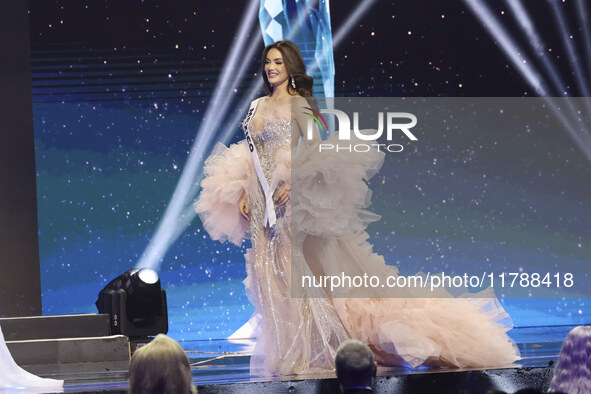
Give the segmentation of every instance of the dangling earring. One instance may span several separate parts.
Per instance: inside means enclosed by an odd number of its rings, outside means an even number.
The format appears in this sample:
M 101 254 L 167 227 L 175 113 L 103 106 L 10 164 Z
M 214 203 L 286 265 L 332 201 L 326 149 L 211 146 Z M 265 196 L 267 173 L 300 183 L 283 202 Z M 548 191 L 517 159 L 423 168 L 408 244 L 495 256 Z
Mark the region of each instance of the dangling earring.
M 296 89 L 295 79 L 292 75 L 291 80 L 291 85 L 293 89 Z

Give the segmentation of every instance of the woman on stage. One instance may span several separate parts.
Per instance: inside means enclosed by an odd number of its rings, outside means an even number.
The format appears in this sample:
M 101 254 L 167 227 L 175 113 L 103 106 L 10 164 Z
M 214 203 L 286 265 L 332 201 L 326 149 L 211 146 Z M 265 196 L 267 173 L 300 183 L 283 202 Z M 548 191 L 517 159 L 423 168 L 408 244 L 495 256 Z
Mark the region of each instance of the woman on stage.
M 262 53 L 263 79 L 267 95 L 253 102 L 243 125 L 247 139 L 227 148 L 219 143 L 205 163 L 201 195 L 195 207 L 212 239 L 240 244 L 249 233 L 252 245 L 245 255 L 247 274 L 245 283 L 248 296 L 255 308 L 257 342 L 251 360 L 251 373 L 284 375 L 333 371 L 336 348 L 349 337 L 369 344 L 378 361 L 386 365 L 423 365 L 465 367 L 490 367 L 510 364 L 520 356 L 516 346 L 506 334 L 512 323 L 496 298 L 452 298 L 443 290 L 436 299 L 410 291 L 396 298 L 336 298 L 318 289 L 299 298 L 292 298 L 291 284 L 292 270 L 300 274 L 324 275 L 347 271 L 382 276 L 397 274 L 397 268 L 386 265 L 383 258 L 372 252 L 365 229 L 376 217 L 360 209 L 367 206 L 370 194 L 366 182 L 382 166 L 384 154 L 380 152 L 359 154 L 343 152 L 318 153 L 319 137 L 303 138 L 307 120 L 305 108 L 315 106 L 311 99 L 312 83 L 298 47 L 290 41 L 279 41 L 266 47 Z

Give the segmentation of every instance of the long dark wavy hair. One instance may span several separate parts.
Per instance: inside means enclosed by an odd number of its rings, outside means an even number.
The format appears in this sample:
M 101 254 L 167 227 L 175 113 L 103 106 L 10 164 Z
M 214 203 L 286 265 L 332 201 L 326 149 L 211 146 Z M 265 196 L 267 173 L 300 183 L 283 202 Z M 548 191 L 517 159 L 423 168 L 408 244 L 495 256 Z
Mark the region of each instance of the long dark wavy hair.
M 272 87 L 264 70 L 266 57 L 269 51 L 274 48 L 280 51 L 287 71 L 290 76 L 287 86 L 288 93 L 293 96 L 297 93 L 303 97 L 312 97 L 313 77 L 306 74 L 306 67 L 301 53 L 296 44 L 288 40 L 282 40 L 268 45 L 263 51 L 261 59 L 262 72 L 265 92 L 269 95 L 272 91 Z M 295 79 L 296 88 L 294 90 L 291 84 L 291 76 Z

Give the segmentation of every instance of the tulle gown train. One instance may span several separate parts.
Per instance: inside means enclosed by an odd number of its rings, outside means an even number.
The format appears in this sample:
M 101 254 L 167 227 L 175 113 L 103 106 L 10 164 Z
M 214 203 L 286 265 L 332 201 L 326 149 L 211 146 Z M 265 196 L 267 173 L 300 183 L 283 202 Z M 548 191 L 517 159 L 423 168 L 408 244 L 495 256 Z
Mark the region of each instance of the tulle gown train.
M 516 346 L 506 333 L 511 327 L 511 320 L 492 293 L 489 298 L 452 298 L 444 293 L 438 298 L 420 298 L 413 294 L 400 298 L 342 298 L 320 297 L 318 292 L 309 293 L 310 297 L 292 298 L 290 287 L 291 269 L 298 269 L 313 274 L 335 274 L 352 271 L 372 275 L 397 275 L 397 268 L 386 265 L 382 256 L 374 254 L 365 229 L 377 216 L 363 209 L 368 206 L 371 193 L 365 181 L 378 172 L 383 162 L 383 154 L 316 153 L 314 148 L 300 150 L 293 158 L 294 172 L 290 152 L 291 120 L 287 118 L 264 122 L 262 130 L 255 130 L 249 125 L 265 176 L 272 190 L 282 184 L 298 186 L 291 189 L 293 203 L 277 209 L 277 223 L 271 228 L 263 227 L 264 197 L 245 141 L 226 147 L 219 143 L 205 163 L 201 194 L 195 206 L 211 239 L 241 244 L 242 239 L 250 235 L 252 246 L 245 255 L 247 274 L 245 285 L 248 296 L 255 308 L 254 316 L 258 326 L 257 341 L 251 361 L 251 373 L 256 374 L 294 374 L 321 372 L 333 369 L 336 349 L 341 342 L 349 338 L 356 338 L 369 344 L 380 362 L 387 365 L 428 365 L 466 367 L 492 367 L 513 363 L 519 356 Z M 238 205 L 244 191 L 249 196 L 250 222 L 240 216 Z
M 5 392 L 2 390 L 17 390 L 20 392 L 62 392 L 63 380 L 45 379 L 32 374 L 18 366 L 12 357 L 6 344 L 0 327 L 0 392 Z

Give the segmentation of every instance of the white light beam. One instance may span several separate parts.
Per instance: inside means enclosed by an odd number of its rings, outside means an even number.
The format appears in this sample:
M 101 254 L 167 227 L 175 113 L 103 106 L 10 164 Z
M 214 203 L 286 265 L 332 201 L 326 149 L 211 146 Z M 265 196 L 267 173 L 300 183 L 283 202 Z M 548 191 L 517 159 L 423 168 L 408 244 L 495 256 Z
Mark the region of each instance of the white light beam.
M 585 155 L 590 162 L 591 160 L 591 146 L 583 129 L 572 123 L 557 106 L 550 97 L 550 93 L 545 82 L 533 68 L 532 63 L 523 51 L 498 20 L 494 17 L 492 13 L 483 2 L 476 0 L 464 0 L 488 31 L 491 36 L 499 42 L 501 49 L 525 79 L 528 84 L 533 88 L 537 95 L 542 96 L 548 103 L 550 108 L 557 117 Z
M 220 79 L 221 83 L 216 86 L 212 100 L 209 105 L 201 124 L 198 133 L 171 199 L 152 239 L 136 265 L 137 268 L 158 268 L 169 246 L 177 239 L 173 237 L 180 216 L 189 199 L 193 197 L 190 193 L 201 165 L 205 152 L 212 138 L 212 134 L 227 110 L 229 103 L 227 96 L 232 84 L 237 85 L 240 79 L 238 75 L 234 75 L 249 33 L 255 21 L 258 8 L 258 0 L 251 0 L 248 5 L 238 29 L 237 37 L 231 47 L 227 61 L 223 67 Z
M 574 68 L 575 74 L 575 79 L 580 90 L 580 91 L 584 96 L 589 97 L 589 88 L 586 76 L 582 70 L 579 57 L 577 56 L 574 44 L 570 36 L 564 12 L 559 2 L 555 0 L 548 0 L 548 2 L 552 8 L 555 19 L 561 31 L 560 36 L 567 51 L 570 62 Z

